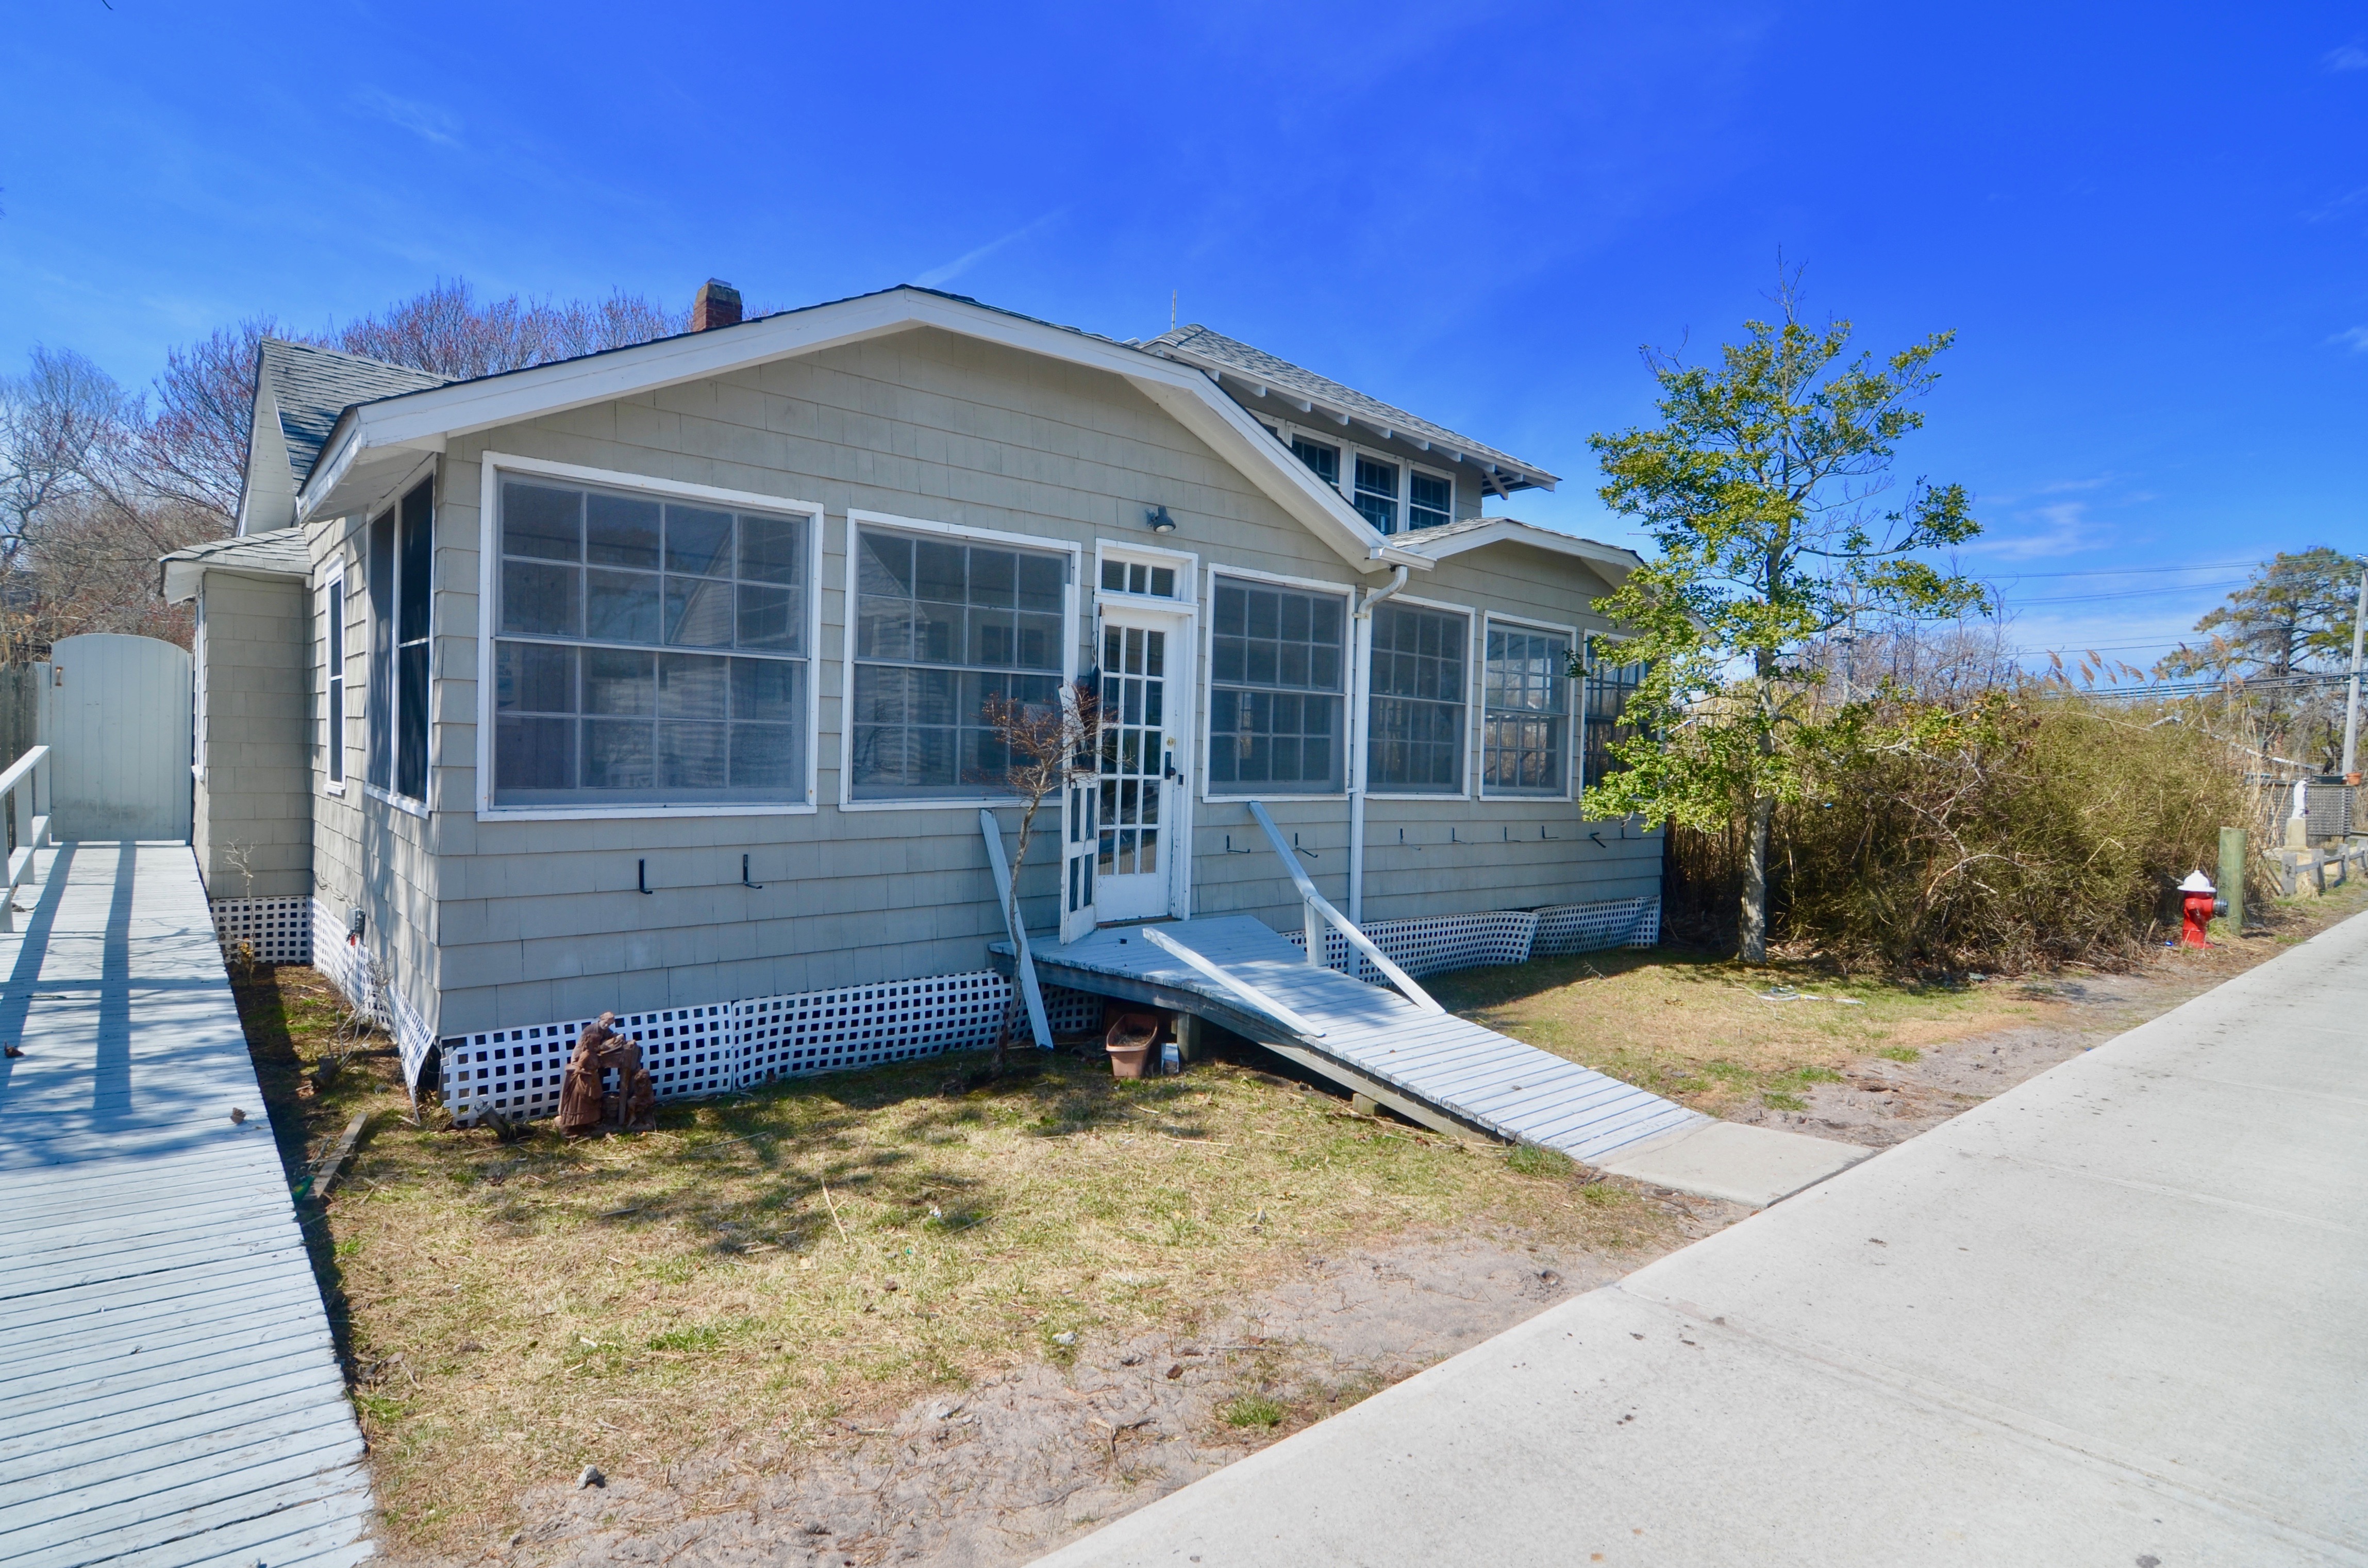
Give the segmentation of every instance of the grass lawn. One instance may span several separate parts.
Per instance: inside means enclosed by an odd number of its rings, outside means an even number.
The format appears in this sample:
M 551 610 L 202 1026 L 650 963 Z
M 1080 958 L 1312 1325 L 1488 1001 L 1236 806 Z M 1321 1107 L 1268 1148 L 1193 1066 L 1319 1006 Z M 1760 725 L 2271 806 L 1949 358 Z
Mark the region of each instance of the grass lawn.
M 1852 1057 L 1877 1053 L 1912 1062 L 1923 1045 L 2039 1019 L 2049 1008 L 2045 997 L 2014 983 L 1912 984 L 1866 977 L 1844 980 L 1807 964 L 1748 966 L 1671 948 L 1539 959 L 1516 966 L 1465 971 L 1425 983 L 1444 1006 L 1500 1032 L 1718 1116 L 1755 1103 L 1799 1110 L 1806 1084 L 1838 1079 L 1839 1068 Z
M 792 1082 L 741 1097 L 666 1107 L 658 1133 L 569 1143 L 541 1124 L 521 1141 L 406 1126 L 390 1061 L 371 1057 L 317 1092 L 302 1074 L 332 1037 L 339 1008 L 320 975 L 294 968 L 260 971 L 239 994 L 285 1145 L 296 1159 L 318 1152 L 358 1109 L 384 1112 L 328 1208 L 317 1262 L 348 1351 L 381 1501 L 398 1540 L 429 1549 L 506 1532 L 513 1496 L 624 1446 L 654 1462 L 741 1442 L 777 1447 L 1031 1358 L 1066 1359 L 1079 1336 L 1212 1327 L 1250 1291 L 1328 1250 L 1420 1233 L 1509 1230 L 1534 1243 L 1608 1250 L 1669 1244 L 1676 1221 L 1616 1182 L 1585 1184 L 1565 1161 L 1515 1157 L 1349 1113 L 1341 1101 L 1227 1062 L 1200 1063 L 1181 1078 L 1114 1082 L 1105 1066 L 1062 1053 L 1033 1078 L 945 1098 L 949 1060 Z M 1282 1417 L 1260 1407 L 1227 1416 L 1257 1426 Z

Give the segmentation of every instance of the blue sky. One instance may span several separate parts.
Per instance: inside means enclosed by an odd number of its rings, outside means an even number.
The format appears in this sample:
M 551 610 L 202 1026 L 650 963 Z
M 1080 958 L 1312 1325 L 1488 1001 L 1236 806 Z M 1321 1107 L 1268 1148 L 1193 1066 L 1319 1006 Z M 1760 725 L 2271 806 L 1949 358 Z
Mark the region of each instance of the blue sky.
M 778 308 L 915 279 L 1123 337 L 1196 319 L 1522 455 L 1565 476 L 1558 494 L 1517 497 L 1514 514 L 1600 538 L 1634 538 L 1596 502 L 1587 435 L 1650 417 L 1641 343 L 1710 348 L 1762 304 L 1780 255 L 1804 267 L 1812 306 L 1850 317 L 1877 349 L 1944 327 L 1961 335 L 1905 468 L 1972 486 L 1989 533 L 1964 561 L 2006 585 L 2021 644 L 2096 647 L 2146 663 L 2263 553 L 2316 543 L 2368 549 L 2368 16 L 2355 7 L 1668 6 L 1651 7 L 1468 3 L 1426 9 L 1304 5 L 868 6 L 311 5 L 185 7 L 144 0 L 61 0 L 18 11 L 0 48 L 0 367 L 39 342 L 81 348 L 130 383 L 145 383 L 169 345 L 255 312 L 309 325 L 362 313 L 456 274 L 485 291 L 574 296 L 623 288 L 681 302 L 711 274 Z

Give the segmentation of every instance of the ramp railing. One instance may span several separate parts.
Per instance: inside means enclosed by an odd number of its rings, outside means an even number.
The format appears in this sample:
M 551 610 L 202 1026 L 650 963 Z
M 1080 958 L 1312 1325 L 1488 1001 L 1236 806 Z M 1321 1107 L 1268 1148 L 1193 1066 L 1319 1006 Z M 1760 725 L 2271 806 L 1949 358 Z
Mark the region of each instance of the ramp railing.
M 0 798 L 7 801 L 10 846 L 6 865 L 6 890 L 0 892 L 0 933 L 16 930 L 14 899 L 16 890 L 27 881 L 36 863 L 36 850 L 48 846 L 50 824 L 49 802 L 51 746 L 37 744 L 0 773 Z
M 1443 1015 L 1446 1010 L 1385 954 L 1357 926 L 1325 899 L 1298 862 L 1296 855 L 1271 819 L 1262 802 L 1253 800 L 1247 804 L 1287 869 L 1302 899 L 1308 963 L 1319 968 L 1326 967 L 1325 925 L 1339 930 L 1353 949 L 1364 955 L 1407 1000 L 1428 1014 Z

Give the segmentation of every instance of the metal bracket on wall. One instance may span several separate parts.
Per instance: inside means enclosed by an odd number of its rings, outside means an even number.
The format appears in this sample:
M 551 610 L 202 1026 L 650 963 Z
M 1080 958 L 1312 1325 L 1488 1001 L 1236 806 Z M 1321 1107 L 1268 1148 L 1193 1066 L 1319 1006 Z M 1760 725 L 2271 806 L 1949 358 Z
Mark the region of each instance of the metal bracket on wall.
M 646 884 L 646 859 L 639 859 L 637 863 L 637 891 L 643 894 L 654 894 L 655 891 Z
M 751 879 L 750 855 L 744 853 L 740 883 L 745 887 L 760 890 L 764 884 L 755 883 Z

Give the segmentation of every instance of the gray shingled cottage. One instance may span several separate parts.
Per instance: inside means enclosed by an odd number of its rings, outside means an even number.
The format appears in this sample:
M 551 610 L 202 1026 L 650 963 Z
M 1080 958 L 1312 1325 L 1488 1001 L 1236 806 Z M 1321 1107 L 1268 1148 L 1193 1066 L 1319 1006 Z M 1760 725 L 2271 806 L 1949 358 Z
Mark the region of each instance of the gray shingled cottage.
M 985 700 L 1099 674 L 1110 696 L 1101 795 L 1075 791 L 1036 842 L 1025 916 L 1046 942 L 1117 922 L 1245 913 L 1295 931 L 1301 901 L 1248 810 L 1262 801 L 1323 893 L 1367 927 L 1447 944 L 1512 910 L 1611 911 L 1614 939 L 1650 940 L 1657 913 L 1659 837 L 1580 819 L 1573 800 L 1621 695 L 1617 671 L 1582 684 L 1565 674 L 1603 595 L 1637 563 L 1629 551 L 1482 513 L 1486 501 L 1555 481 L 1528 462 L 1196 325 L 1127 344 L 911 287 L 740 322 L 736 296 L 712 285 L 683 336 L 461 382 L 289 342 L 264 345 L 238 538 L 165 558 L 167 596 L 198 601 L 196 846 L 222 930 L 270 959 L 313 961 L 392 1017 L 414 1083 L 438 1053 L 448 1098 L 514 1115 L 556 1103 L 550 1045 L 601 1008 L 631 1016 L 670 1095 L 991 1041 L 1011 998 L 986 949 L 1005 934 L 979 823 Z M 1098 1002 L 1054 994 L 1073 1021 Z

